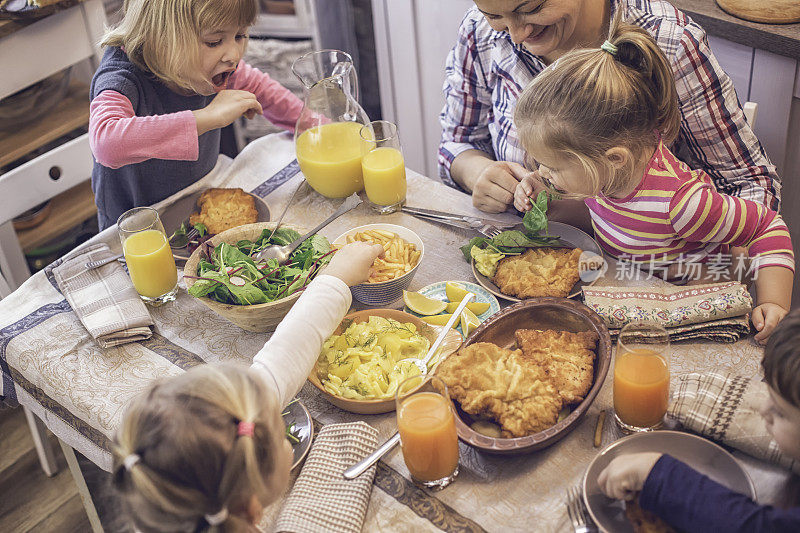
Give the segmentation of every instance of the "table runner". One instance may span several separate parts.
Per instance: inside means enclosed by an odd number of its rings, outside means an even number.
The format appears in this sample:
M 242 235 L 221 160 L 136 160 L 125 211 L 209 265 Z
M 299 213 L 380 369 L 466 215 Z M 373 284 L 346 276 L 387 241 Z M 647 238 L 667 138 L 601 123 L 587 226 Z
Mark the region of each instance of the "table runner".
M 149 341 L 102 350 L 89 336 L 52 282 L 40 271 L 0 304 L 0 365 L 3 375 L 2 393 L 10 403 L 19 402 L 33 410 L 56 435 L 104 469 L 110 470 L 109 439 L 118 426 L 127 403 L 155 378 L 174 375 L 203 362 L 232 361 L 249 362 L 269 336 L 240 330 L 186 294 L 182 280 L 177 302 L 151 310 L 156 326 Z M 380 462 L 363 531 L 387 530 L 452 531 L 565 531 L 569 527 L 564 503 L 566 489 L 579 483 L 586 467 L 597 451 L 591 443 L 599 410 L 611 408 L 611 381 L 609 377 L 583 422 L 559 443 L 543 451 L 520 457 L 492 457 L 461 445 L 461 475 L 451 487 L 434 494 L 412 485 L 398 449 Z M 162 208 L 179 196 L 209 186 L 236 186 L 264 197 L 273 212 L 279 214 L 299 180 L 291 136 L 278 134 L 251 143 L 232 161 L 223 158 L 209 176 L 157 206 Z M 404 225 L 417 232 L 426 244 L 426 253 L 409 290 L 417 290 L 430 283 L 445 280 L 472 280 L 471 270 L 458 249 L 473 233 L 419 220 L 403 213 L 381 216 L 379 221 Z M 762 351 L 750 338 L 728 345 L 697 341 L 673 344 L 672 376 L 683 373 L 722 369 L 744 375 L 756 375 Z M 409 170 L 408 205 L 477 214 L 468 196 Z M 329 404 L 312 386 L 306 385 L 299 396 L 320 424 L 363 420 L 378 429 L 381 442 L 396 430 L 394 414 L 366 416 L 347 413 Z M 333 212 L 338 205 L 305 188 L 286 215 L 286 223 L 310 228 Z M 776 468 L 737 453 L 754 479 L 761 501 L 772 502 L 785 474 Z M 365 204 L 331 224 L 321 232 L 331 240 L 351 227 L 379 220 Z M 657 279 L 616 279 L 614 262 L 597 285 L 641 286 L 662 284 Z M 121 251 L 115 228 L 109 228 L 89 242 L 107 242 L 113 251 Z M 618 438 L 607 421 L 603 444 Z M 269 508 L 265 523 L 273 519 L 279 507 Z

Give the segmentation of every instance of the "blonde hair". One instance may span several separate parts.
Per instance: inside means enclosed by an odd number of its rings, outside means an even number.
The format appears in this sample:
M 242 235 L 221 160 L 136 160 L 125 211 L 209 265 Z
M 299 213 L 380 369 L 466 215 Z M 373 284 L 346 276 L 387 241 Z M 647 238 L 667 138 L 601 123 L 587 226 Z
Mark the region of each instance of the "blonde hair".
M 285 430 L 276 398 L 246 367 L 201 365 L 181 375 L 158 382 L 133 402 L 127 411 L 115 442 L 113 480 L 136 527 L 143 532 L 176 531 L 194 531 L 208 527 L 213 531 L 233 531 L 247 529 L 248 523 L 233 512 L 237 509 L 245 509 L 254 495 L 262 505 L 267 505 L 283 491 L 276 469 L 285 442 Z M 254 423 L 253 436 L 238 436 L 238 422 Z M 207 517 L 221 512 L 223 517 L 221 526 L 211 526 Z
M 256 0 L 125 0 L 123 6 L 123 17 L 120 23 L 106 32 L 101 41 L 101 46 L 123 47 L 131 62 L 141 69 L 152 73 L 164 83 L 186 90 L 198 91 L 187 78 L 186 73 L 197 68 L 199 61 L 200 32 L 233 26 L 238 27 L 250 27 L 255 21 L 257 10 Z
M 654 40 L 644 29 L 622 21 L 621 10 L 611 23 L 608 41 L 617 48 L 615 55 L 601 49 L 582 49 L 569 52 L 545 69 L 525 88 L 516 105 L 514 119 L 523 147 L 535 146 L 541 142 L 549 149 L 563 154 L 580 162 L 589 178 L 588 189 L 592 193 L 575 196 L 596 196 L 601 193 L 612 196 L 628 187 L 632 179 L 634 160 L 658 143 L 658 133 L 667 145 L 676 138 L 679 130 L 679 109 L 673 72 L 667 59 Z M 607 150 L 616 146 L 626 147 L 631 153 L 630 164 L 617 171 L 604 156 Z M 601 183 L 600 166 L 606 166 L 609 181 Z

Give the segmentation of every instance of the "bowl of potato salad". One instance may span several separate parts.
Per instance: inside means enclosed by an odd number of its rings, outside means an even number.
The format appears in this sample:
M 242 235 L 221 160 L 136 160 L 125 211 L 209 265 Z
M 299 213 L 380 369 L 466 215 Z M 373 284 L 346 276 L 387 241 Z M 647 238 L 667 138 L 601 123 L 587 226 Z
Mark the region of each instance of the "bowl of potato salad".
M 417 234 L 410 229 L 397 225 L 375 223 L 354 228 L 341 235 L 334 241 L 333 246 L 339 248 L 349 243 L 359 241 L 379 244 L 384 247 L 384 254 L 376 260 L 372 267 L 371 274 L 367 282 L 350 288 L 355 299 L 367 305 L 378 306 L 389 305 L 402 297 L 403 291 L 409 287 L 424 254 L 423 242 Z
M 408 378 L 419 374 L 419 370 L 413 363 L 396 364 L 399 360 L 411 358 L 424 359 L 441 328 L 429 325 L 413 315 L 393 309 L 371 309 L 352 313 L 346 316 L 333 334 L 324 343 L 316 364 L 308 379 L 333 405 L 348 411 L 361 414 L 374 414 L 390 412 L 395 409 L 394 396 L 398 385 Z M 430 361 L 428 376 L 432 375 L 439 362 L 458 349 L 462 341 L 461 335 L 450 329 L 437 355 Z

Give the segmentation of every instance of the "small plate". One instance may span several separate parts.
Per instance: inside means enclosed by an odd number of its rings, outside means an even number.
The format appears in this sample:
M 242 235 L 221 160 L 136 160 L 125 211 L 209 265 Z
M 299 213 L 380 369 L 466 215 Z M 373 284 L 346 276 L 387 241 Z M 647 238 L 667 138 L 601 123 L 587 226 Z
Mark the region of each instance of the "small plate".
M 597 242 L 589 235 L 580 229 L 570 225 L 557 222 L 549 222 L 548 229 L 548 235 L 559 237 L 562 242 L 572 248 L 579 248 L 585 252 L 591 252 L 602 257 L 603 253 L 601 248 Z M 503 299 L 514 302 L 519 302 L 521 299 L 502 293 L 498 287 L 493 283 L 491 279 L 478 272 L 473 259 L 471 263 L 473 274 L 479 284 L 496 296 Z M 580 295 L 582 287 L 587 286 L 591 286 L 597 278 L 594 278 L 591 282 L 585 282 L 580 280 L 576 283 L 568 297 L 573 298 Z M 524 229 L 522 225 L 512 229 Z M 555 245 L 551 247 L 564 247 Z
M 306 407 L 298 400 L 293 400 L 284 410 L 282 414 L 284 422 L 287 427 L 295 423 L 295 429 L 294 433 L 300 437 L 300 443 L 292 444 L 293 456 L 292 469 L 296 468 L 303 460 L 310 449 L 312 443 L 314 431 L 313 423 L 310 415 Z
M 487 303 L 491 306 L 487 311 L 478 316 L 481 323 L 500 310 L 499 302 L 488 290 L 474 283 L 463 281 L 451 281 L 450 282 L 460 283 L 467 290 L 475 294 L 477 298 L 472 301 Z M 417 292 L 429 298 L 449 302 L 446 293 L 446 287 L 447 281 L 443 282 L 438 282 L 425 286 Z M 421 317 L 423 316 L 416 313 L 404 306 L 404 311 L 416 316 Z M 460 324 L 455 328 L 463 336 L 463 331 Z
M 735 491 L 755 499 L 755 488 L 748 474 L 732 455 L 716 444 L 699 436 L 683 432 L 659 430 L 627 436 L 609 445 L 594 458 L 587 469 L 582 482 L 584 499 L 588 510 L 596 524 L 603 530 L 623 533 L 634 532 L 633 528 L 625 516 L 624 505 L 622 501 L 607 498 L 601 491 L 597 483 L 598 476 L 613 458 L 623 455 L 642 452 L 659 452 L 666 453 L 683 462 L 703 474 Z

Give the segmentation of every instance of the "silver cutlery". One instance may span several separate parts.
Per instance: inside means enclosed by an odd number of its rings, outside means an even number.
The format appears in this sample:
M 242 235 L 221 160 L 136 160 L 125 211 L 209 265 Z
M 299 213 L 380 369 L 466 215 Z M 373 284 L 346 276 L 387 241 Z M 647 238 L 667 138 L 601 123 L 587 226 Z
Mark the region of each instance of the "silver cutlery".
M 597 528 L 589 515 L 583 501 L 580 487 L 576 486 L 567 489 L 567 509 L 569 518 L 575 533 L 593 533 L 597 531 Z
M 425 215 L 421 213 L 408 213 L 420 219 L 443 224 L 468 230 L 475 230 L 477 231 L 486 237 L 493 238 L 497 236 L 505 230 L 490 224 L 482 224 L 475 226 L 464 220 L 442 218 Z M 506 225 L 510 227 L 514 226 Z
M 521 221 L 517 223 L 511 223 L 490 219 L 486 219 L 469 215 L 463 215 L 421 208 L 407 206 L 403 206 L 401 211 L 414 215 L 420 215 L 441 220 L 449 220 L 466 222 L 470 228 L 478 230 L 485 226 L 502 230 L 512 229 L 521 223 Z
M 187 229 L 189 223 L 189 219 L 187 217 L 168 239 L 170 247 L 174 249 L 180 249 L 186 247 L 191 239 L 199 235 L 199 232 L 192 226 Z
M 296 195 L 306 182 L 303 178 L 298 187 L 294 190 L 289 199 L 280 216 L 274 229 L 273 228 L 273 233 L 277 231 L 280 227 L 283 219 L 286 214 Z
M 116 256 L 110 257 L 100 260 L 90 261 L 85 264 L 85 268 L 88 270 L 94 269 L 106 264 L 113 262 L 113 261 L 122 260 L 124 256 L 121 254 Z

